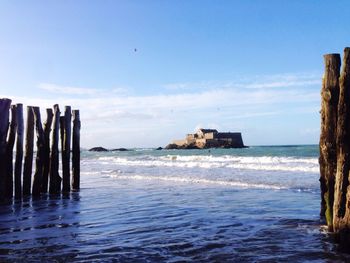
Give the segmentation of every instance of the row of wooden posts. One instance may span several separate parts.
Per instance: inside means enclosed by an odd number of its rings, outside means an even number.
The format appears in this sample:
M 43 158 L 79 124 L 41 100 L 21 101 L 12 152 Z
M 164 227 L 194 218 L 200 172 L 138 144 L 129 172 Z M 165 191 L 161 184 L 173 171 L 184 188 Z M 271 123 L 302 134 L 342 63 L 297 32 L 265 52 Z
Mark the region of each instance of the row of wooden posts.
M 23 104 L 19 104 L 11 105 L 11 99 L 0 99 L 0 201 L 2 202 L 14 198 L 18 200 L 25 196 L 32 195 L 34 198 L 48 192 L 51 194 L 66 193 L 80 188 L 80 121 L 79 110 L 71 110 L 71 106 L 66 106 L 63 116 L 60 116 L 60 110 L 57 104 L 50 108 L 46 109 L 47 118 L 42 126 L 40 111 L 39 107 L 27 106 L 27 113 L 25 137 L 25 147 L 23 147 L 24 135 Z M 61 137 L 61 147 L 62 179 L 59 174 L 59 137 Z M 34 134 L 36 134 L 36 148 L 35 171 L 32 177 L 34 149 Z M 13 165 L 14 149 L 15 145 L 15 159 Z M 51 144 L 50 148 L 50 135 L 52 129 Z M 71 153 L 72 151 L 72 165 L 70 164 Z M 71 165 L 72 166 L 72 180 L 70 170 Z M 73 117 L 73 133 L 72 130 L 72 115 Z
M 342 67 L 340 54 L 330 54 L 324 55 L 325 69 L 321 93 L 321 122 L 320 151 L 320 156 L 319 160 L 320 166 L 321 204 L 321 216 L 325 217 L 330 232 L 334 232 L 340 244 L 340 249 L 350 252 L 350 153 L 350 48 L 345 48 L 344 53 Z

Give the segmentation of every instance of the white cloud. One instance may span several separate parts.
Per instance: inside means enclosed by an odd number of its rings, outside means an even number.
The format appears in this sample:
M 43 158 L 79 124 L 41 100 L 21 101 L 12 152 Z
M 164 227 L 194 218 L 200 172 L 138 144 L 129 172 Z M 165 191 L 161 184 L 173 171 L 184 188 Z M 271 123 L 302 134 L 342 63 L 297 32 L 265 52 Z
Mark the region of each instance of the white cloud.
M 259 89 L 268 88 L 272 88 L 291 87 L 297 87 L 304 86 L 304 87 L 312 85 L 317 85 L 321 84 L 321 80 L 315 79 L 312 79 L 308 80 L 291 80 L 270 82 L 260 83 L 253 83 L 248 85 L 244 85 L 245 88 Z
M 75 95 L 87 97 L 95 97 L 100 98 L 98 97 L 119 96 L 123 96 L 127 95 L 130 90 L 130 88 L 124 87 L 123 86 L 113 87 L 110 89 L 105 89 L 89 88 L 83 87 L 67 86 L 59 85 L 51 83 L 40 83 L 38 86 L 39 89 L 47 91 L 47 92 L 59 95 L 62 97 L 68 97 L 72 95 Z
M 165 84 L 164 87 L 169 90 L 183 90 L 196 85 L 195 83 L 171 83 L 169 84 Z
M 284 119 L 283 115 L 287 113 L 296 115 L 301 114 L 309 114 L 319 116 L 313 113 L 318 111 L 320 98 L 318 86 L 305 88 L 302 84 L 309 85 L 314 84 L 312 77 L 285 76 L 265 77 L 266 82 L 260 82 L 259 87 L 254 77 L 250 83 L 246 80 L 242 81 L 247 88 L 243 88 L 233 83 L 224 86 L 207 85 L 205 89 L 185 90 L 181 93 L 140 96 L 134 96 L 109 92 L 100 92 L 96 89 L 91 89 L 71 87 L 65 87 L 53 84 L 39 85 L 51 92 L 60 92 L 60 98 L 30 97 L 12 97 L 15 103 L 21 103 L 28 105 L 40 106 L 44 115 L 44 108 L 50 107 L 59 102 L 62 112 L 65 105 L 71 105 L 73 109 L 80 109 L 82 122 L 82 145 L 86 147 L 101 145 L 108 147 L 156 146 L 163 145 L 175 138 L 182 138 L 187 132 L 192 132 L 191 128 L 198 124 L 203 128 L 224 128 L 232 131 L 240 127 L 257 127 L 253 132 L 258 133 L 260 128 L 254 123 L 262 119 L 266 120 L 279 117 L 282 127 Z M 92 96 L 71 96 L 87 94 Z M 258 140 L 260 136 L 254 136 Z
M 234 80 L 226 81 L 211 81 L 191 82 L 187 82 L 171 83 L 164 85 L 164 88 L 170 91 L 187 91 L 196 89 L 197 90 L 206 90 L 216 88 L 230 89 L 234 88 L 249 89 L 262 89 L 277 88 L 300 87 L 305 87 L 315 85 L 321 85 L 322 78 L 321 74 L 313 73 L 299 73 L 295 74 L 287 74 L 265 75 L 261 75 L 245 77 L 241 77 Z
M 278 115 L 283 113 L 280 111 L 273 111 L 271 112 L 261 112 L 249 113 L 245 113 L 237 115 L 232 116 L 232 118 L 239 119 L 244 119 L 256 117 L 269 116 Z
M 48 91 L 54 93 L 68 95 L 94 95 L 98 93 L 98 91 L 97 89 L 87 88 L 75 87 L 67 86 L 63 86 L 54 84 L 46 83 L 42 83 L 38 85 L 40 89 Z

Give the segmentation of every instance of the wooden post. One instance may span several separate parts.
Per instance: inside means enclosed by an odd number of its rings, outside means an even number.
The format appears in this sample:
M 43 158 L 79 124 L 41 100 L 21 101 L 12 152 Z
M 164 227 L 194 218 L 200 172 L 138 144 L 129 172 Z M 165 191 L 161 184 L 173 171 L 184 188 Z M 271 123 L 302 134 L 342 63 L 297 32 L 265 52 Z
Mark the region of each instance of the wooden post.
M 5 186 L 7 171 L 6 160 L 6 150 L 7 142 L 6 142 L 9 124 L 9 111 L 11 103 L 11 99 L 0 99 L 0 201 L 3 201 L 5 197 Z
M 41 192 L 46 193 L 47 193 L 48 189 L 48 180 L 50 168 L 50 135 L 53 117 L 53 112 L 51 108 L 47 108 L 49 109 L 46 109 L 47 117 L 46 121 L 44 124 L 44 140 L 45 138 L 44 146 L 43 167 L 43 176 L 42 181 Z
M 65 192 L 69 192 L 70 190 L 70 162 L 71 140 L 71 122 L 72 118 L 71 107 L 66 105 L 65 110 L 65 114 L 61 122 L 61 129 L 62 151 L 62 161 L 63 183 L 63 187 L 62 191 Z
M 53 131 L 52 134 L 51 150 L 50 165 L 50 169 L 49 178 L 50 176 L 49 193 L 52 194 L 56 194 L 60 192 L 60 187 L 61 179 L 58 172 L 59 166 L 59 153 L 58 149 L 59 137 L 60 112 L 59 107 L 56 103 L 54 106 Z
M 62 185 L 64 181 L 64 175 L 65 158 L 64 153 L 64 138 L 65 120 L 65 116 L 60 116 L 60 127 L 61 149 L 61 155 L 62 173 Z M 63 187 L 62 188 L 63 190 Z
M 72 149 L 72 171 L 73 175 L 72 180 L 72 189 L 75 190 L 79 190 L 80 188 L 80 131 L 81 125 L 80 121 L 79 110 L 73 110 L 73 128 Z
M 15 141 L 17 128 L 17 114 L 16 105 L 12 105 L 11 108 L 11 121 L 6 151 L 6 177 L 4 185 L 5 185 L 5 197 L 9 199 L 13 197 L 13 149 Z
M 33 112 L 35 120 L 36 133 L 37 139 L 37 150 L 35 171 L 33 180 L 32 195 L 35 196 L 40 196 L 42 184 L 43 172 L 43 163 L 45 152 L 45 138 L 44 133 L 41 122 L 40 110 L 39 107 L 33 107 Z
M 33 155 L 34 125 L 34 118 L 33 107 L 31 106 L 27 106 L 27 112 L 26 133 L 25 154 L 24 158 L 23 177 L 23 196 L 25 196 L 30 195 L 31 191 L 31 181 L 32 171 Z
M 60 134 L 61 150 L 62 166 L 62 175 L 63 173 L 63 163 L 64 155 L 63 151 L 64 147 L 64 130 L 65 120 L 65 116 L 60 116 Z M 64 178 L 64 176 L 61 177 Z
M 334 191 L 335 177 L 337 166 L 336 141 L 337 113 L 339 94 L 340 54 L 329 54 L 324 56 L 325 66 L 325 72 L 323 80 L 323 85 L 321 93 L 322 98 L 321 119 L 320 153 L 320 166 L 321 175 L 320 179 L 321 185 L 321 193 L 323 200 L 326 219 L 329 231 L 333 231 L 333 213 Z
M 23 117 L 23 105 L 21 104 L 17 104 L 16 106 L 17 114 L 16 112 L 17 118 L 17 133 L 16 148 L 15 169 L 15 198 L 17 199 L 21 199 L 22 195 L 22 187 L 21 180 L 22 170 L 23 150 L 23 134 L 24 130 Z
M 340 240 L 340 246 L 350 252 L 350 189 L 348 189 L 349 185 L 350 159 L 350 48 L 345 48 L 344 53 L 342 69 L 339 82 L 340 88 L 339 102 L 338 107 L 337 138 L 337 169 L 334 196 L 334 215 L 333 220 L 334 232 L 338 233 Z

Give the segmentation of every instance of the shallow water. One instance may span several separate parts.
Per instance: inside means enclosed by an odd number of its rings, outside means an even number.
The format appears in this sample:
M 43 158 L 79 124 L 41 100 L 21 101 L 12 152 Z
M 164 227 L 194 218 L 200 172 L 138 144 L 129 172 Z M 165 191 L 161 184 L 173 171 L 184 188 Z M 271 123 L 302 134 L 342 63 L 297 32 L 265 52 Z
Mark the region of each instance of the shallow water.
M 350 260 L 348 256 L 338 253 L 331 237 L 324 231 L 319 218 L 319 199 L 317 161 L 317 147 L 307 146 L 303 154 L 292 149 L 275 148 L 234 150 L 194 151 L 188 152 L 142 150 L 124 153 L 84 153 L 82 159 L 82 190 L 67 196 L 43 197 L 39 200 L 26 200 L 22 202 L 0 207 L 0 262 L 24 261 L 29 262 L 91 262 L 95 261 L 110 262 L 319 262 L 342 262 Z M 253 167 L 254 163 L 262 168 Z

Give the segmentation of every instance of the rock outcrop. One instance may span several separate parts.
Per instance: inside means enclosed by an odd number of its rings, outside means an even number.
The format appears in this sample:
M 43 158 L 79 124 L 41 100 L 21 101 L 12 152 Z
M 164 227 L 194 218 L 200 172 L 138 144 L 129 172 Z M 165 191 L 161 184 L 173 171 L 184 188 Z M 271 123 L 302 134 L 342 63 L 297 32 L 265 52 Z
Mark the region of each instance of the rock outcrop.
M 181 140 L 176 140 L 166 146 L 165 149 L 198 149 L 219 148 L 244 148 L 246 147 L 243 142 L 241 133 L 235 132 L 236 133 L 226 132 L 219 132 L 213 129 L 200 129 L 194 134 L 188 134 L 185 139 Z
M 171 149 L 201 149 L 201 148 L 197 146 L 198 145 L 192 143 L 190 144 L 177 145 L 177 144 L 172 143 L 170 144 L 169 144 L 164 148 L 168 150 Z
M 89 151 L 102 152 L 107 152 L 108 150 L 102 147 L 94 147 L 90 149 L 89 150 Z
M 123 148 L 118 148 L 110 150 L 107 149 L 102 147 L 94 147 L 88 150 L 90 151 L 101 152 L 116 151 L 130 151 L 129 149 Z
M 124 148 L 119 148 L 115 149 L 110 150 L 112 151 L 130 151 L 128 149 Z

